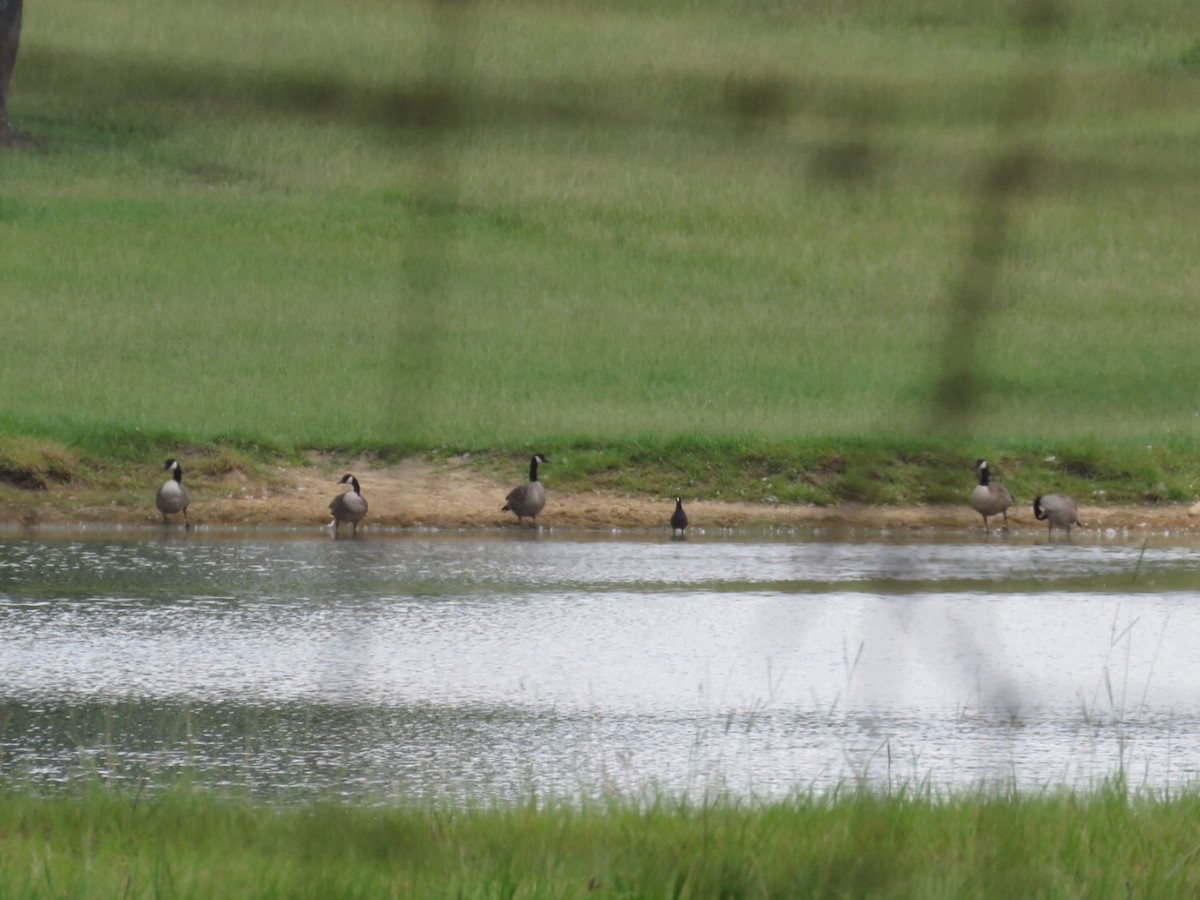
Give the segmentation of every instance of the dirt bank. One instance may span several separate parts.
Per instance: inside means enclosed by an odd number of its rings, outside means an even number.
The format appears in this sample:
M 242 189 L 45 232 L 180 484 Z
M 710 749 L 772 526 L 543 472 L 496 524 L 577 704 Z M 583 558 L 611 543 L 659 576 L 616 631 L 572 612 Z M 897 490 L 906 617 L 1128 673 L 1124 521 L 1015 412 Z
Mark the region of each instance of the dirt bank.
M 499 511 L 509 488 L 516 485 L 498 482 L 458 462 L 435 463 L 414 459 L 391 465 L 316 459 L 311 465 L 279 468 L 251 477 L 237 469 L 219 478 L 192 484 L 191 518 L 195 524 L 313 526 L 328 524 L 328 502 L 340 488 L 336 483 L 342 471 L 354 471 L 371 506 L 365 526 L 471 528 L 515 527 L 515 516 Z M 982 521 L 965 503 L 960 506 L 905 507 L 845 506 L 827 508 L 731 502 L 685 501 L 693 525 L 698 528 L 801 527 L 836 527 L 869 530 L 978 529 Z M 47 491 L 22 491 L 19 498 L 0 505 L 0 521 L 15 524 L 150 523 L 161 521 L 152 501 L 157 482 L 150 483 L 143 496 L 117 496 L 98 491 L 82 491 L 70 484 L 52 486 Z M 546 480 L 550 499 L 539 521 L 555 528 L 586 530 L 665 528 L 674 502 L 667 497 L 628 496 L 605 492 L 565 493 L 554 489 L 553 479 Z M 1200 533 L 1200 504 L 1117 507 L 1083 505 L 1081 520 L 1092 528 L 1161 533 Z M 1043 529 L 1026 505 L 1013 509 L 1009 522 L 1015 531 Z

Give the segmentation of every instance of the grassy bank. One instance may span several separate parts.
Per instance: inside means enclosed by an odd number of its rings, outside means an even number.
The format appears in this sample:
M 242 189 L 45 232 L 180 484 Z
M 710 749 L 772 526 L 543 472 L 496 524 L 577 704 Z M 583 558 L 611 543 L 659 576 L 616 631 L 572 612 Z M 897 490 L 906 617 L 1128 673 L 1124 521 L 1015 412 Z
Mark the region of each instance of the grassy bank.
M 0 432 L 127 455 L 145 436 L 202 445 L 384 449 L 646 446 L 773 447 L 801 439 L 827 447 L 881 440 L 880 447 L 959 439 L 967 456 L 1079 441 L 1120 458 L 1127 446 L 1197 441 L 1200 362 L 1188 324 L 1198 282 L 1193 233 L 1200 192 L 1198 10 L 1175 0 L 1140 6 L 1135 16 L 1104 0 L 1053 5 L 1044 27 L 1023 26 L 999 7 L 944 1 L 781 7 L 759 4 L 477 3 L 440 16 L 436 7 L 365 0 L 344 8 L 311 2 L 100 4 L 53 0 L 29 9 L 11 101 L 14 120 L 43 146 L 0 158 L 0 263 L 6 351 L 0 357 Z
M 600 490 L 658 498 L 681 494 L 688 499 L 830 506 L 849 503 L 894 506 L 964 504 L 975 478 L 970 464 L 982 453 L 1023 507 L 1037 494 L 1065 491 L 1089 507 L 1192 503 L 1200 493 L 1200 445 L 1177 438 L 1162 444 L 1094 440 L 978 443 L 884 439 L 818 440 L 782 442 L 642 439 L 610 443 L 552 441 L 536 446 L 553 460 L 541 475 L 558 494 Z M 182 442 L 132 439 L 129 443 L 106 440 L 96 447 L 74 446 L 34 438 L 0 436 L 0 518 L 34 520 L 53 509 L 70 518 L 72 510 L 146 507 L 150 493 L 162 479 L 162 459 L 177 456 L 187 460 L 188 483 L 202 496 L 224 496 L 230 476 L 237 479 L 238 491 L 253 484 L 274 491 L 288 467 L 311 465 L 311 457 L 248 445 L 192 445 Z M 507 448 L 442 449 L 417 454 L 433 463 L 466 466 L 506 484 L 524 475 L 529 451 Z M 405 448 L 383 452 L 326 454 L 321 463 L 331 470 L 352 465 L 363 478 L 410 452 Z
M 95 787 L 74 796 L 40 797 L 19 791 L 0 794 L 0 881 L 11 895 L 27 897 L 516 897 L 776 897 L 1191 896 L 1200 889 L 1194 858 L 1200 830 L 1196 796 L 1128 799 L 1119 783 L 1087 796 L 1062 793 L 1020 798 L 1001 791 L 946 798 L 916 792 L 880 797 L 848 790 L 841 795 L 764 805 L 651 802 L 645 809 L 620 801 L 606 805 L 499 808 L 351 808 L 336 804 L 275 808 L 178 789 L 161 796 L 128 797 Z

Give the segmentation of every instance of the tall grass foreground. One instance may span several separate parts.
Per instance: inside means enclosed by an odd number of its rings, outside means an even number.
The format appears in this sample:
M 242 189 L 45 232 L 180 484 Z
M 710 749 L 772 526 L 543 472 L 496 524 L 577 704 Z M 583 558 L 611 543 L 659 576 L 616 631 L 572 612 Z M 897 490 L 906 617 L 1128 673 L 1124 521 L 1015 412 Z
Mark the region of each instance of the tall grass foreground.
M 1200 828 L 1195 796 L 1130 798 L 1123 784 L 1115 783 L 1087 797 L 1056 793 L 1019 797 L 1000 790 L 940 799 L 919 788 L 884 797 L 853 789 L 819 799 L 805 797 L 760 808 L 728 802 L 616 803 L 592 807 L 444 808 L 375 809 L 323 803 L 299 808 L 275 808 L 178 789 L 159 796 L 130 797 L 92 784 L 80 796 L 48 798 L 9 793 L 0 796 L 0 881 L 13 896 L 239 897 L 468 897 L 659 896 L 694 897 L 867 896 L 912 897 L 1010 896 L 1021 893 L 1058 896 L 1190 896 L 1200 888 L 1194 857 Z

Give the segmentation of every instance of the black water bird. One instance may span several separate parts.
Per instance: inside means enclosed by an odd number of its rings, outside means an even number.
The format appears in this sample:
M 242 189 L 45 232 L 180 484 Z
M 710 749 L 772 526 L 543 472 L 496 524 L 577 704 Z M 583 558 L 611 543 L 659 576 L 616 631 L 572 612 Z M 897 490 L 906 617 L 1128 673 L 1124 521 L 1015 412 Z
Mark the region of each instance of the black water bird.
M 675 501 L 675 509 L 670 519 L 670 523 L 674 534 L 679 535 L 683 534 L 688 525 L 688 517 L 686 512 L 683 507 L 681 498 L 677 497 Z

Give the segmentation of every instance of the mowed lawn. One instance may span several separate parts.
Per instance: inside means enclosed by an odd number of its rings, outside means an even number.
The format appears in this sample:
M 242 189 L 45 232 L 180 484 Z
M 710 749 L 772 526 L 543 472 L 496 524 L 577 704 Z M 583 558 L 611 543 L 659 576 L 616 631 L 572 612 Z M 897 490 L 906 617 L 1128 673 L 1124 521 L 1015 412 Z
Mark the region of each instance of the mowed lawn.
M 1130 8 L 1097 0 L 1062 5 L 1033 27 L 991 4 L 954 2 L 827 4 L 486 2 L 441 6 L 385 0 L 125 3 L 46 0 L 29 6 L 11 102 L 13 117 L 42 147 L 0 155 L 0 261 L 5 350 L 0 356 L 0 430 L 86 443 L 106 434 L 156 433 L 198 442 L 232 439 L 291 447 L 520 447 L 533 441 L 903 436 L 909 440 L 939 429 L 994 439 L 1200 437 L 1195 307 L 1200 285 L 1196 214 L 1200 200 L 1200 6 L 1169 0 Z M 943 407 L 939 385 L 971 372 L 965 408 Z M 1019 178 L 996 177 L 1020 160 Z

